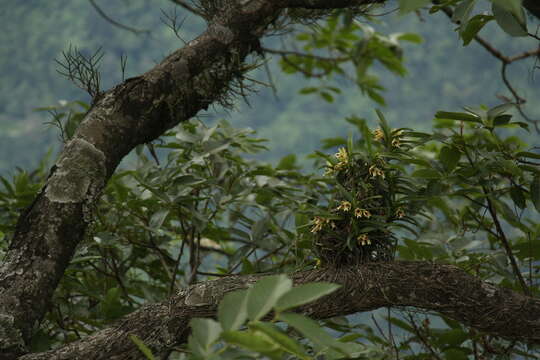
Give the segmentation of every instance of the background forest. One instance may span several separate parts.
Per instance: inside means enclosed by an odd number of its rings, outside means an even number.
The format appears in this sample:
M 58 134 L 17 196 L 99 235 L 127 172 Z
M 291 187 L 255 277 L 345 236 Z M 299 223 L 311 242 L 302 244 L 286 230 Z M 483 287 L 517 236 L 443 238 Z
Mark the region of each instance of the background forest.
M 16 166 L 29 169 L 36 165 L 50 148 L 58 149 L 57 131 L 44 124 L 52 119 L 47 112 L 35 112 L 36 108 L 57 105 L 59 100 L 89 100 L 88 95 L 58 74 L 55 59 L 61 60 L 70 43 L 89 55 L 101 48 L 104 54 L 100 67 L 104 90 L 122 80 L 121 55 L 127 58 L 125 78 L 147 71 L 182 43 L 165 23 L 175 7 L 170 0 L 157 1 L 143 0 L 103 2 L 100 6 L 113 18 L 136 29 L 150 31 L 137 34 L 115 27 L 102 18 L 87 0 L 59 1 L 5 1 L 1 4 L 0 21 L 0 66 L 2 77 L 0 84 L 0 174 L 6 174 Z M 396 12 L 375 19 L 377 29 L 386 34 L 408 32 L 419 34 L 424 41 L 420 44 L 402 42 L 406 74 L 401 77 L 387 71 L 376 62 L 373 71 L 384 88 L 385 114 L 389 121 L 399 126 L 423 130 L 431 128 L 432 115 L 439 109 L 460 110 L 463 106 L 482 105 L 492 106 L 500 102 L 496 95 L 508 95 L 501 78 L 495 75 L 493 69 L 499 69 L 499 61 L 474 42 L 464 49 L 453 25 L 442 12 L 427 17 L 410 14 L 402 17 Z M 207 112 L 210 118 L 225 118 L 235 127 L 249 126 L 257 131 L 260 137 L 268 139 L 270 151 L 259 156 L 274 161 L 290 153 L 305 155 L 318 148 L 321 139 L 345 135 L 354 129 L 342 119 L 353 114 L 374 122 L 373 108 L 381 106 L 360 92 L 353 82 L 341 79 L 327 81 L 328 86 L 339 86 L 343 91 L 330 103 L 317 95 L 300 96 L 298 91 L 310 84 L 301 73 L 284 75 L 279 68 L 279 55 L 268 55 L 268 69 L 272 77 L 270 81 L 264 66 L 249 75 L 275 87 L 257 86 L 258 94 L 249 98 L 250 106 L 237 98 L 237 111 L 225 113 L 218 107 Z M 525 99 L 539 96 L 534 71 L 535 58 L 529 59 L 509 66 L 509 77 Z M 532 39 L 510 38 L 492 21 L 481 32 L 498 49 L 510 55 L 535 45 Z M 188 42 L 204 29 L 204 23 L 192 15 L 186 15 L 177 9 L 178 18 L 184 21 L 179 34 Z M 279 49 L 294 42 L 281 35 L 263 39 L 265 47 Z M 525 107 L 532 118 L 540 116 L 540 109 Z M 386 6 L 387 11 L 398 6 Z

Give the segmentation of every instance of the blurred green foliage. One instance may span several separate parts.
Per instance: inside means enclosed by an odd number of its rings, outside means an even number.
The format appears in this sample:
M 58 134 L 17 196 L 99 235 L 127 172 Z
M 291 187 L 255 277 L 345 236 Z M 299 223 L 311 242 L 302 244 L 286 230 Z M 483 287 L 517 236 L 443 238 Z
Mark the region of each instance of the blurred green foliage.
M 122 80 L 120 55 L 127 55 L 126 78 L 143 73 L 172 51 L 182 46 L 182 41 L 161 21 L 166 19 L 161 11 L 173 16 L 173 3 L 167 0 L 153 1 L 146 0 L 98 2 L 104 11 L 113 19 L 139 29 L 150 30 L 150 34 L 135 34 L 115 27 L 100 17 L 87 1 L 51 2 L 29 0 L 2 5 L 0 16 L 0 41 L 3 45 L 0 51 L 0 67 L 3 75 L 0 84 L 0 173 L 6 173 L 15 166 L 34 167 L 45 152 L 51 147 L 57 148 L 56 134 L 42 125 L 51 119 L 44 113 L 35 113 L 34 108 L 54 105 L 60 100 L 89 100 L 86 94 L 57 74 L 55 61 L 70 44 L 89 54 L 102 47 L 105 54 L 100 67 L 104 90 Z M 360 25 L 367 29 L 370 25 L 379 32 L 374 37 L 418 32 L 424 40 L 421 44 L 403 43 L 401 60 L 408 73 L 403 77 L 390 74 L 381 63 L 375 62 L 364 82 L 376 80 L 386 91 L 370 89 L 383 96 L 387 106 L 385 116 L 400 126 L 427 130 L 430 125 L 429 118 L 440 108 L 452 109 L 466 105 L 497 104 L 497 94 L 508 95 L 501 80 L 493 71 L 499 62 L 473 42 L 465 49 L 457 40 L 458 35 L 445 15 L 439 12 L 428 16 L 398 15 L 375 16 Z M 353 114 L 365 118 L 372 114 L 373 101 L 361 93 L 355 83 L 345 77 L 323 79 L 328 89 L 341 89 L 338 95 L 333 90 L 325 91 L 335 98 L 332 104 L 322 98 L 298 96 L 298 90 L 315 85 L 313 81 L 300 72 L 291 76 L 280 71 L 281 55 L 268 54 L 271 82 L 263 67 L 252 74 L 257 80 L 276 85 L 276 95 L 271 88 L 261 87 L 257 95 L 249 97 L 250 106 L 238 100 L 238 111 L 218 115 L 227 117 L 234 126 L 254 128 L 272 143 L 272 152 L 260 156 L 265 159 L 275 161 L 289 153 L 296 153 L 303 164 L 309 164 L 302 158 L 319 145 L 321 139 L 353 131 L 353 127 L 340 120 Z M 534 48 L 536 42 L 523 38 L 509 38 L 491 20 L 480 33 L 497 48 L 509 55 Z M 509 74 L 520 91 L 532 99 L 536 91 L 530 75 L 534 59 L 510 66 Z M 180 35 L 188 42 L 204 29 L 204 23 L 178 9 L 177 13 L 179 22 L 183 20 Z M 264 47 L 297 50 L 308 43 L 296 43 L 297 32 L 291 35 L 264 39 Z M 348 40 L 340 50 L 351 54 L 370 50 Z M 333 33 L 326 24 L 324 34 L 335 36 L 346 30 L 338 25 Z M 540 116 L 540 111 L 530 105 L 527 110 L 533 118 Z M 356 77 L 353 69 L 345 67 L 344 73 Z M 352 36 L 368 39 L 362 32 L 355 32 Z M 298 26 L 299 33 L 309 33 L 306 27 Z M 529 28 L 534 30 L 535 20 L 529 19 Z M 323 48 L 319 55 L 331 55 Z M 213 112 L 200 115 L 215 117 Z M 383 14 L 388 8 L 374 11 Z M 390 47 L 385 53 L 393 54 Z

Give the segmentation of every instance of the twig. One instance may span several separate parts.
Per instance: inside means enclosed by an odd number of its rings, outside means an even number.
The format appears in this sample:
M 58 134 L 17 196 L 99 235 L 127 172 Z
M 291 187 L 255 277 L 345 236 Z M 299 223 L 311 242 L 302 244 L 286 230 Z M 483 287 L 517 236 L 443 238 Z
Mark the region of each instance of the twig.
M 186 3 L 185 1 L 181 0 L 169 0 L 177 5 L 178 5 L 194 14 L 199 16 L 203 18 L 206 18 L 205 14 L 194 7 Z
M 438 360 L 442 360 L 442 358 L 435 351 L 428 341 L 425 337 L 421 330 L 416 323 L 417 322 L 413 319 L 412 315 L 408 314 L 409 321 L 413 327 L 417 336 L 426 349 L 430 352 L 433 358 Z
M 177 38 L 181 40 L 184 44 L 185 45 L 187 45 L 187 41 L 184 40 L 181 36 L 179 32 L 180 29 L 185 21 L 187 17 L 184 17 L 178 24 L 178 16 L 176 12 L 176 8 L 174 8 L 172 13 L 171 15 L 162 10 L 161 11 L 165 19 L 161 18 L 161 20 L 165 25 L 171 29 Z
M 94 0 L 88 0 L 93 7 L 96 11 L 102 17 L 107 21 L 117 27 L 121 28 L 121 29 L 129 31 L 135 34 L 148 33 L 150 33 L 150 30 L 143 30 L 134 28 L 123 24 L 118 22 L 111 18 L 96 4 Z
M 76 47 L 70 45 L 68 50 L 62 52 L 63 62 L 55 58 L 55 62 L 61 67 L 56 71 L 60 74 L 66 77 L 77 86 L 88 93 L 94 101 L 101 94 L 100 86 L 101 80 L 99 70 L 99 64 L 104 55 L 101 47 L 97 49 L 93 55 L 86 56 Z

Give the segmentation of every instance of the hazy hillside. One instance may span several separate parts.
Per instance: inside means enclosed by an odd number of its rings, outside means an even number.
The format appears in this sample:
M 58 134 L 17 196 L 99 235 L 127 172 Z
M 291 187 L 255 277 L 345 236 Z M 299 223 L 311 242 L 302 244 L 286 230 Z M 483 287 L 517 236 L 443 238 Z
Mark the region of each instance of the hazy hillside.
M 88 96 L 57 73 L 55 61 L 70 44 L 90 53 L 101 47 L 105 53 L 101 67 L 103 84 L 105 89 L 121 81 L 120 56 L 124 53 L 128 58 L 126 77 L 142 73 L 153 66 L 172 50 L 183 44 L 162 21 L 162 10 L 169 13 L 173 7 L 170 1 L 143 0 L 100 2 L 109 16 L 127 25 L 151 32 L 137 35 L 117 28 L 103 20 L 86 0 L 52 1 L 25 0 L 21 1 L 2 1 L 0 5 L 0 66 L 2 77 L 0 84 L 0 173 L 6 173 L 15 166 L 28 167 L 35 165 L 50 147 L 58 146 L 57 133 L 43 124 L 49 120 L 47 113 L 35 113 L 34 108 L 54 104 L 61 100 L 88 100 Z M 422 45 L 407 45 L 405 53 L 409 75 L 402 79 L 380 69 L 378 73 L 387 89 L 385 113 L 394 124 L 418 128 L 430 126 L 432 114 L 439 109 L 456 110 L 465 105 L 484 104 L 493 105 L 499 102 L 495 95 L 507 93 L 499 76 L 499 63 L 484 50 L 473 44 L 464 49 L 453 30 L 453 26 L 444 16 L 402 17 L 391 15 L 380 19 L 386 21 L 376 26 L 383 32 L 419 32 L 425 40 Z M 223 114 L 234 126 L 249 126 L 258 130 L 260 135 L 269 139 L 272 152 L 265 156 L 268 160 L 290 153 L 305 154 L 317 147 L 320 139 L 346 133 L 348 125 L 341 119 L 352 114 L 373 119 L 376 104 L 365 97 L 352 85 L 339 81 L 344 90 L 334 103 L 326 103 L 320 97 L 299 95 L 297 90 L 309 84 L 302 77 L 281 74 L 274 55 L 268 63 L 278 94 L 263 86 L 249 98 L 251 107 L 238 100 L 238 112 Z M 512 65 L 513 82 L 532 101 L 538 94 L 533 78 L 533 60 Z M 510 39 L 489 26 L 481 34 L 511 55 L 535 47 L 534 41 Z M 184 22 L 181 33 L 185 41 L 194 37 L 205 25 L 189 15 Z M 274 37 L 265 40 L 266 47 L 280 48 L 282 41 Z M 262 67 L 254 77 L 269 82 Z M 540 109 L 529 108 L 529 112 L 540 117 Z

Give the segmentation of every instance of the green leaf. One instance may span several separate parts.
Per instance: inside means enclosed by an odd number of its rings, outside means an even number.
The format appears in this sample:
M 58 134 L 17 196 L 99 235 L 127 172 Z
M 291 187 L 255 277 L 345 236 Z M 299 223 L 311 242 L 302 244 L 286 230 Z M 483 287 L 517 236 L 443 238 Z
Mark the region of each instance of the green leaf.
M 525 196 L 523 192 L 519 187 L 515 186 L 514 186 L 510 188 L 510 195 L 515 205 L 519 207 L 520 209 L 524 209 L 526 206 L 526 201 Z
M 493 119 L 493 125 L 496 126 L 500 126 L 507 125 L 510 121 L 512 117 L 512 115 L 508 114 L 504 114 L 498 116 Z
M 351 355 L 346 345 L 341 343 L 324 331 L 318 323 L 307 317 L 299 314 L 291 313 L 279 313 L 278 319 L 285 322 L 293 327 L 297 330 L 304 336 L 312 341 L 320 351 L 329 348 L 335 349 L 348 356 Z
M 449 348 L 451 349 L 444 350 L 444 358 L 446 359 L 459 360 L 469 360 L 468 353 L 471 350 L 467 350 L 469 349 L 462 350 L 458 348 Z
M 263 278 L 260 280 L 248 290 L 247 309 L 249 319 L 255 321 L 260 319 L 268 313 L 277 302 L 280 297 L 292 288 L 292 281 L 282 274 L 280 275 L 270 276 Z
M 526 18 L 522 6 L 522 0 L 492 0 L 493 3 L 495 3 L 502 8 L 508 11 L 516 17 L 520 24 L 525 25 Z
M 234 344 L 253 351 L 261 353 L 273 352 L 279 349 L 279 346 L 271 342 L 263 335 L 252 332 L 240 331 L 224 331 L 221 335 L 223 339 L 229 343 Z
M 309 303 L 333 292 L 338 289 L 340 285 L 329 283 L 317 282 L 319 283 L 310 283 L 301 285 L 290 290 L 279 299 L 275 307 L 277 311 L 282 311 L 300 306 Z
M 249 325 L 250 329 L 253 329 L 261 332 L 268 336 L 274 343 L 284 350 L 288 352 L 297 356 L 302 359 L 309 359 L 309 356 L 305 353 L 305 349 L 296 341 L 290 337 L 277 327 L 272 324 L 258 321 L 256 322 L 251 322 Z
M 462 24 L 464 24 L 468 21 L 470 14 L 474 8 L 476 1 L 477 0 L 465 0 L 461 2 L 460 2 L 456 8 L 452 17 L 452 21 Z
M 400 13 L 404 14 L 405 13 L 409 12 L 414 11 L 432 2 L 430 1 L 432 0 L 399 0 Z
M 296 155 L 294 154 L 290 154 L 285 156 L 280 160 L 280 161 L 276 168 L 278 170 L 294 170 L 296 167 Z
M 417 170 L 411 175 L 414 177 L 430 179 L 438 179 L 442 176 L 437 170 L 433 169 L 419 169 L 421 170 Z
M 536 175 L 533 179 L 530 186 L 530 194 L 531 200 L 533 203 L 537 211 L 540 212 L 540 176 Z
M 444 146 L 441 150 L 439 154 L 439 158 L 442 163 L 444 166 L 448 171 L 452 171 L 456 166 L 460 160 L 461 154 L 458 149 L 457 149 L 453 147 Z
M 239 290 L 226 294 L 218 306 L 218 319 L 221 325 L 224 330 L 236 330 L 247 320 L 247 306 L 248 290 Z
M 529 152 L 520 152 L 516 154 L 516 157 L 523 157 L 535 159 L 540 159 L 540 154 L 533 153 Z
M 154 360 L 156 359 L 149 348 L 135 335 L 130 333 L 129 337 L 130 339 L 146 357 L 146 358 L 150 360 Z
M 463 45 L 465 46 L 469 44 L 472 40 L 485 25 L 494 18 L 493 16 L 483 15 L 476 15 L 468 21 L 464 29 L 460 34 L 463 40 Z
M 269 219 L 265 217 L 257 221 L 252 225 L 251 230 L 251 237 L 250 235 L 251 241 L 252 241 L 256 243 L 262 240 L 264 235 L 267 231 L 269 227 Z
M 316 87 L 304 87 L 298 92 L 301 94 L 310 94 L 318 91 L 318 88 Z
M 164 221 L 170 212 L 169 209 L 161 209 L 152 215 L 149 222 L 149 227 L 154 229 L 161 228 L 162 225 Z
M 423 38 L 419 35 L 414 33 L 402 33 L 404 34 L 400 34 L 395 38 L 398 40 L 402 41 L 406 41 L 418 44 L 420 44 L 423 42 Z
M 526 24 L 518 19 L 515 14 L 499 4 L 499 2 L 494 1 L 492 5 L 492 11 L 496 21 L 501 28 L 507 33 L 512 36 L 516 37 L 527 36 L 528 34 Z M 525 19 L 524 15 L 522 19 Z
M 493 119 L 500 115 L 504 114 L 505 113 L 509 110 L 515 107 L 515 104 L 511 103 L 505 103 L 499 105 L 492 108 L 487 112 L 487 116 L 488 118 Z
M 192 336 L 196 339 L 198 343 L 206 349 L 209 349 L 212 344 L 218 339 L 222 331 L 222 329 L 219 323 L 212 319 L 207 319 L 195 318 L 190 321 L 190 325 L 192 330 Z
M 322 98 L 329 103 L 333 103 L 334 99 L 332 95 L 330 93 L 322 91 L 322 92 L 319 93 Z
M 435 118 L 440 119 L 456 120 L 461 121 L 466 121 L 470 122 L 481 123 L 481 121 L 479 117 L 475 115 L 469 113 L 447 112 L 443 111 L 439 111 L 435 114 Z

